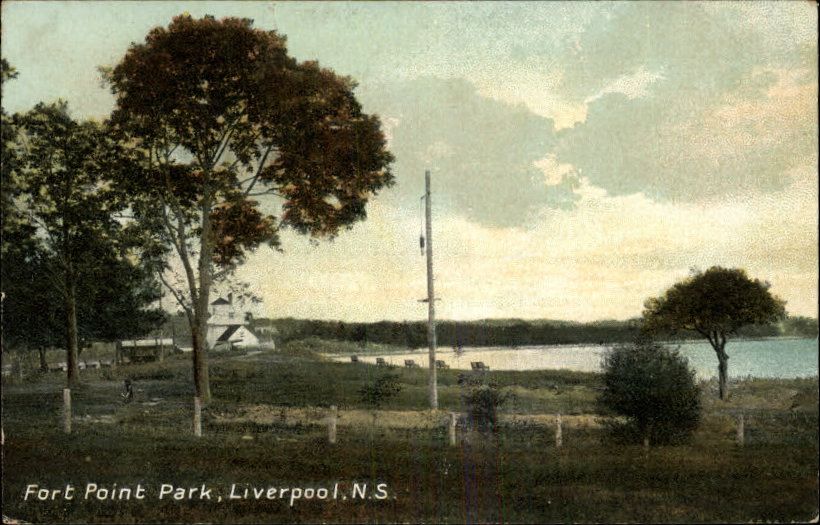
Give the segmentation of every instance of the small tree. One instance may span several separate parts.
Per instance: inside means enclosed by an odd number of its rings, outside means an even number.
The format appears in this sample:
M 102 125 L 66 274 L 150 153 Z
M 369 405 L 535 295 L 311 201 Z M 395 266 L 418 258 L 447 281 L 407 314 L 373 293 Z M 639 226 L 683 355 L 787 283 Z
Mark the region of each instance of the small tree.
M 738 329 L 747 325 L 772 323 L 785 318 L 785 302 L 769 293 L 770 284 L 757 279 L 751 280 L 742 269 L 728 269 L 716 266 L 702 272 L 695 272 L 688 279 L 676 284 L 660 297 L 647 300 L 645 304 L 643 329 L 649 333 L 674 333 L 680 330 L 688 330 L 696 332 L 707 339 L 715 351 L 719 362 L 719 399 L 726 400 L 728 393 L 728 355 L 725 350 L 728 336 L 736 334 Z
M 358 391 L 360 395 L 360 400 L 367 405 L 375 409 L 380 408 L 384 402 L 398 394 L 401 390 L 401 386 L 398 380 L 398 375 L 394 374 L 386 374 L 374 380 L 374 383 L 365 385 Z
M 484 375 L 461 374 L 458 379 L 459 384 L 464 390 L 462 394 L 462 400 L 467 410 L 467 416 L 471 427 L 482 432 L 492 432 L 496 430 L 498 422 L 497 409 L 512 398 L 512 393 L 500 391 L 497 384 L 492 381 L 487 381 Z
M 597 400 L 604 412 L 610 412 L 627 417 L 626 425 L 615 425 L 616 429 L 646 442 L 667 443 L 683 439 L 696 429 L 700 419 L 700 393 L 695 381 L 694 372 L 690 369 L 686 360 L 675 350 L 671 350 L 649 340 L 642 340 L 632 344 L 615 347 L 603 360 L 604 389 Z
M 360 401 L 369 406 L 372 410 L 373 423 L 374 427 L 377 419 L 377 410 L 389 399 L 398 394 L 401 390 L 401 386 L 398 374 L 385 374 L 376 379 L 372 384 L 367 384 L 359 389 Z

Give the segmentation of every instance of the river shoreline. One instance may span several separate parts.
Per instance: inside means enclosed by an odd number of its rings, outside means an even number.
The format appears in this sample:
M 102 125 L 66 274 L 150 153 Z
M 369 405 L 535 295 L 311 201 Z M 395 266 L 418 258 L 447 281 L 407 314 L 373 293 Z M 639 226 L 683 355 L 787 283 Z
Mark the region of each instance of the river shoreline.
M 465 347 L 458 354 L 450 347 L 439 347 L 435 359 L 443 362 L 446 367 L 461 370 L 471 370 L 474 362 L 482 362 L 491 370 L 566 370 L 597 373 L 601 371 L 601 360 L 613 345 L 585 344 L 567 344 L 563 345 L 540 345 L 513 347 Z M 759 338 L 730 341 L 727 347 L 730 358 L 730 377 L 788 378 L 817 376 L 818 347 L 816 339 L 794 338 Z M 377 359 L 383 360 L 384 364 L 395 367 L 405 367 L 411 360 L 417 367 L 427 367 L 428 353 L 426 347 L 412 351 L 392 348 L 388 351 L 338 352 L 322 353 L 326 358 L 338 362 L 352 362 L 354 354 L 358 363 L 377 364 Z M 666 346 L 678 349 L 689 362 L 699 379 L 709 379 L 716 375 L 717 367 L 714 352 L 708 342 L 703 340 L 665 341 Z

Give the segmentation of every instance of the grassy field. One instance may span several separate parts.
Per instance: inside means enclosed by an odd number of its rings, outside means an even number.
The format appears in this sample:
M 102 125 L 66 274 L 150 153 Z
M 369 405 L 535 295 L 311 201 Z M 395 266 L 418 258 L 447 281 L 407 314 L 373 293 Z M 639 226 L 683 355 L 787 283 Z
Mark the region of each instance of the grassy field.
M 244 355 L 218 355 L 211 357 L 212 402 L 203 412 L 203 438 L 191 436 L 192 394 L 190 356 L 177 356 L 165 362 L 83 372 L 84 384 L 73 391 L 74 433 L 65 436 L 60 427 L 63 375 L 53 373 L 3 385 L 3 491 L 4 515 L 33 522 L 674 522 L 806 521 L 818 514 L 818 379 L 741 381 L 733 384 L 731 400 L 719 402 L 714 383 L 703 383 L 704 422 L 690 444 L 673 447 L 641 447 L 611 443 L 597 423 L 595 400 L 601 382 L 598 375 L 563 371 L 491 372 L 492 379 L 516 396 L 503 408 L 501 429 L 492 438 L 459 431 L 459 445 L 450 447 L 443 422 L 447 411 L 462 411 L 457 371 L 440 371 L 440 413 L 426 411 L 426 373 L 422 370 L 397 369 L 403 389 L 379 411 L 373 425 L 372 411 L 360 401 L 357 390 L 386 371 L 375 367 L 322 360 L 316 344 L 291 344 L 279 351 Z M 146 499 L 114 500 L 82 499 L 89 482 L 102 487 L 145 487 Z M 212 488 L 211 500 L 157 498 L 162 484 Z M 71 483 L 79 493 L 71 500 L 22 499 L 29 484 L 59 490 Z M 337 445 L 327 444 L 324 419 L 328 405 L 340 406 Z M 124 406 L 118 397 L 124 377 L 131 377 L 137 389 L 135 402 Z M 290 489 L 275 499 L 254 500 L 252 487 Z M 734 419 L 741 412 L 746 418 L 746 445 L 736 446 Z M 553 414 L 564 414 L 564 447 L 555 448 Z M 336 489 L 338 498 L 306 499 L 305 490 Z M 368 484 L 366 499 L 353 498 L 353 483 Z M 240 495 L 248 487 L 250 499 L 228 499 L 233 484 Z M 302 491 L 302 497 L 291 502 L 294 488 Z M 373 492 L 379 482 L 384 492 Z

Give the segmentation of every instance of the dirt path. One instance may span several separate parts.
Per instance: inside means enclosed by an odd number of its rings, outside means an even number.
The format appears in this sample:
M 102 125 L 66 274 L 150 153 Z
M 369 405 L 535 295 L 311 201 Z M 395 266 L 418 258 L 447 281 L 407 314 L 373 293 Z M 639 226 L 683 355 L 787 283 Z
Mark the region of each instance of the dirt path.
M 274 423 L 288 425 L 324 425 L 328 416 L 328 409 L 321 407 L 288 407 L 272 405 L 252 405 L 241 407 L 234 412 L 212 414 L 213 419 L 220 423 L 233 423 L 250 422 L 260 424 Z M 413 410 L 400 411 L 392 410 L 378 410 L 376 425 L 391 428 L 433 428 L 445 424 L 449 413 L 445 411 Z M 513 414 L 499 416 L 501 422 L 515 424 L 529 424 L 541 426 L 555 426 L 556 415 L 538 414 Z M 373 411 L 360 409 L 339 410 L 338 426 L 370 426 L 373 421 Z M 562 426 L 569 428 L 595 428 L 600 426 L 599 416 L 592 414 L 562 415 Z

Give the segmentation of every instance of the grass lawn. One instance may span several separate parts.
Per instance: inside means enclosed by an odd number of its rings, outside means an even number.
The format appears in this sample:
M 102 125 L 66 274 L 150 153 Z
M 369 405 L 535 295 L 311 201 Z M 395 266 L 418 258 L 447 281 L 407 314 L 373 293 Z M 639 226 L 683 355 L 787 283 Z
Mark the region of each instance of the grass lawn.
M 703 383 L 704 421 L 690 444 L 673 447 L 644 448 L 612 443 L 594 422 L 599 375 L 561 371 L 491 372 L 493 380 L 516 395 L 503 410 L 502 424 L 496 436 L 486 437 L 461 432 L 457 447 L 448 445 L 443 411 L 462 411 L 457 371 L 439 370 L 441 414 L 426 411 L 426 375 L 424 370 L 396 369 L 403 389 L 378 412 L 374 428 L 369 409 L 359 401 L 358 388 L 386 372 L 374 366 L 327 362 L 303 345 L 292 345 L 279 351 L 244 356 L 213 356 L 211 360 L 212 402 L 203 412 L 203 438 L 195 439 L 191 433 L 192 391 L 190 356 L 173 357 L 165 362 L 83 372 L 84 384 L 73 391 L 74 419 L 72 435 L 61 433 L 62 374 L 49 374 L 21 383 L 3 384 L 3 515 L 34 522 L 713 522 L 810 520 L 818 514 L 818 379 L 741 381 L 734 384 L 730 402 L 715 400 L 714 383 Z M 89 482 L 104 487 L 145 487 L 144 500 L 83 500 Z M 211 500 L 157 498 L 162 484 L 212 488 Z M 56 490 L 72 484 L 79 493 L 71 500 L 22 500 L 29 484 Z M 327 444 L 323 417 L 331 403 L 340 407 L 337 445 Z M 138 390 L 133 404 L 123 405 L 119 398 L 123 378 L 132 377 Z M 565 416 L 564 447 L 556 450 L 552 415 L 559 412 Z M 746 420 L 746 445 L 739 448 L 734 442 L 734 417 L 742 412 Z M 253 499 L 253 488 L 289 489 L 274 499 Z M 353 483 L 367 484 L 365 499 L 353 498 Z M 305 498 L 304 491 L 329 490 L 326 499 Z M 232 484 L 241 496 L 247 487 L 250 498 L 229 499 Z M 304 494 L 291 504 L 294 488 Z

